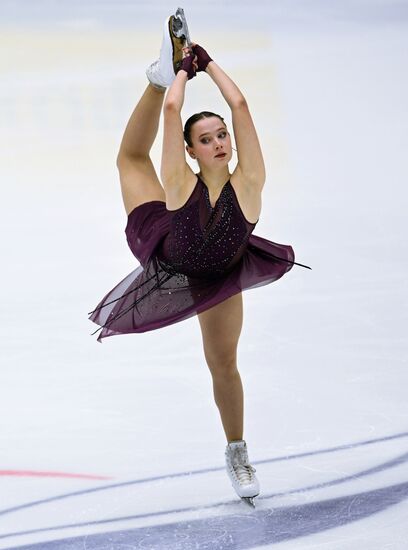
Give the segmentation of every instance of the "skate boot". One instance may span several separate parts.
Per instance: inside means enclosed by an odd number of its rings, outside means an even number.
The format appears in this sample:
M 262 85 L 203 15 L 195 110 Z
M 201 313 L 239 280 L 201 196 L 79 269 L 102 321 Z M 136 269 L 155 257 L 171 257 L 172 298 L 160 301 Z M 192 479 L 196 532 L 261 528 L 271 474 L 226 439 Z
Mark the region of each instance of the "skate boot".
M 234 488 L 238 495 L 238 496 L 254 507 L 253 498 L 259 494 L 260 490 L 259 482 L 254 473 L 256 469 L 252 467 L 249 463 L 246 442 L 243 440 L 237 440 L 229 443 L 226 448 L 225 453 L 227 472 Z
M 179 7 L 175 15 L 171 15 L 165 20 L 163 33 L 163 37 L 159 59 L 151 64 L 146 71 L 147 78 L 153 86 L 163 90 L 172 84 L 179 69 L 183 58 L 183 48 L 187 46 L 187 36 L 189 42 L 189 34 L 183 10 Z

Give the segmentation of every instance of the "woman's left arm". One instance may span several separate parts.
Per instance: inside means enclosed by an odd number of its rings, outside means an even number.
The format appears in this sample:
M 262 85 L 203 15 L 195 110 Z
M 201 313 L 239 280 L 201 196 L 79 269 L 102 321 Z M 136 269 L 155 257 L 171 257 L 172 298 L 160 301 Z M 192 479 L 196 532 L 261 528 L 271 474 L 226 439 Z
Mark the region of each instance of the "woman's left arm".
M 238 162 L 237 168 L 243 181 L 253 189 L 255 187 L 262 191 L 265 182 L 266 176 L 265 166 L 260 145 L 254 124 L 245 98 L 239 89 L 229 76 L 213 61 L 210 61 L 205 70 L 220 89 L 221 93 L 231 109 L 232 115 L 233 130 L 237 148 Z

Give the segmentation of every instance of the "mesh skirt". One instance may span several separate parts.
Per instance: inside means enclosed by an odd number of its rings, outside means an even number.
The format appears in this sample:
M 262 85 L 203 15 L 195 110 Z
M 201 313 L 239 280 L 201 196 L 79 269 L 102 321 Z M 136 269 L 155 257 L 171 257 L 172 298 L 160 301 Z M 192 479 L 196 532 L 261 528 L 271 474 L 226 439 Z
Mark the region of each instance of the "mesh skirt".
M 100 332 L 97 341 L 113 335 L 144 332 L 161 328 L 189 318 L 210 308 L 241 291 L 269 284 L 279 279 L 292 268 L 294 264 L 310 269 L 310 267 L 294 261 L 294 250 L 290 245 L 280 244 L 251 234 L 246 248 L 240 260 L 233 269 L 216 278 L 194 278 L 175 271 L 160 254 L 160 246 L 170 229 L 168 212 L 164 201 L 150 201 L 137 207 L 129 214 L 125 232 L 130 249 L 141 265 L 130 273 L 105 295 L 93 311 L 89 313 L 89 319 L 101 326 L 93 334 Z

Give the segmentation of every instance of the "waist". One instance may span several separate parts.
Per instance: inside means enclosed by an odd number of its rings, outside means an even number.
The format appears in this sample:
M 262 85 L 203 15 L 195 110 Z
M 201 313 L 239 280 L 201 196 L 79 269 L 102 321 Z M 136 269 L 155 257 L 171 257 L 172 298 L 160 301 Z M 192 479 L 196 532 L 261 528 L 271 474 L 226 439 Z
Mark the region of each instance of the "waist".
M 198 259 L 194 262 L 190 261 L 185 262 L 175 260 L 164 255 L 162 251 L 157 255 L 157 259 L 162 269 L 168 273 L 176 276 L 180 274 L 184 275 L 190 278 L 196 279 L 215 280 L 225 276 L 236 268 L 237 265 L 241 262 L 243 254 L 236 255 L 228 264 L 211 261 L 207 259 Z

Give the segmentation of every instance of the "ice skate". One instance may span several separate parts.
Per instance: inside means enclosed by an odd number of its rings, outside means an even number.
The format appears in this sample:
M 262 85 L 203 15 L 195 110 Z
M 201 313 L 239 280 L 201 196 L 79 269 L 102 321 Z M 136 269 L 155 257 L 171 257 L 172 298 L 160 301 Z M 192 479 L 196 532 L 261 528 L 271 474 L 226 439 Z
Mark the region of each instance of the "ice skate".
M 188 29 L 183 10 L 178 8 L 175 15 L 171 15 L 165 20 L 163 33 L 163 37 L 159 59 L 154 62 L 147 68 L 146 73 L 148 79 L 152 85 L 160 89 L 164 89 L 172 84 L 179 69 L 183 58 L 183 48 L 191 44 Z
M 226 465 L 227 471 L 233 487 L 237 493 L 245 502 L 254 507 L 254 503 L 253 498 L 259 495 L 260 489 L 259 482 L 254 473 L 257 470 L 249 464 L 246 442 L 243 440 L 237 440 L 229 443 L 226 448 L 225 453 Z

